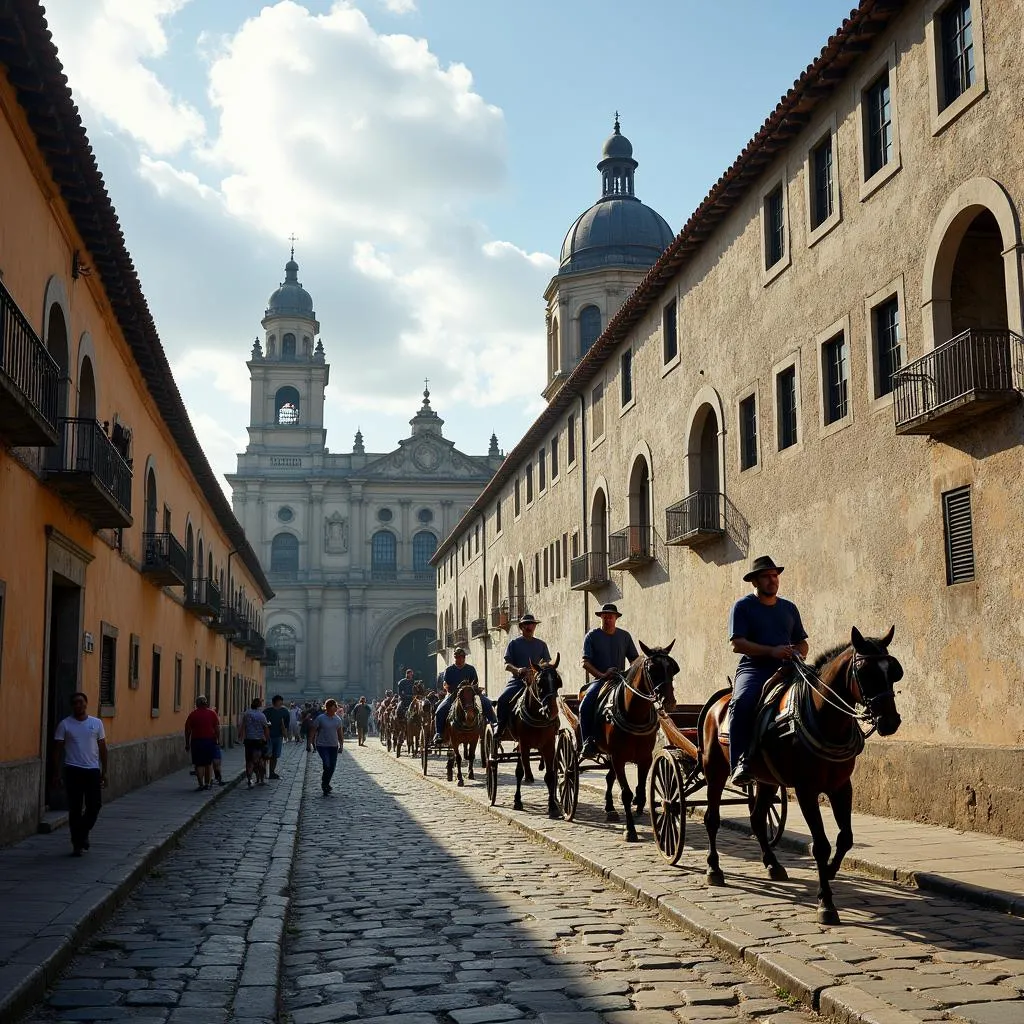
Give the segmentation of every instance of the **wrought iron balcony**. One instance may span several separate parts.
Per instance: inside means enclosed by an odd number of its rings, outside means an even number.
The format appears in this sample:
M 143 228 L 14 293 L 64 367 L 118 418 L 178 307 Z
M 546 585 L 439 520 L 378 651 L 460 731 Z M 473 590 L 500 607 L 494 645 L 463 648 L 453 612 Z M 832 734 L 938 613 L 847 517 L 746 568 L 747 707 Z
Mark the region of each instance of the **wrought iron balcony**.
M 439 655 L 444 648 L 443 645 L 439 639 L 435 639 L 428 642 L 426 650 L 428 655 Z
M 239 616 L 236 610 L 229 607 L 222 607 L 217 615 L 210 621 L 209 626 L 213 631 L 225 636 L 230 636 L 234 634 L 239 626 Z
M 261 632 L 254 627 L 250 627 L 245 645 L 247 653 L 250 657 L 258 660 L 262 655 L 266 648 L 265 638 Z
M 510 627 L 510 616 L 507 602 L 498 606 L 492 607 L 490 611 L 490 628 L 494 630 L 502 629 L 508 631 Z
M 143 533 L 143 558 L 141 571 L 151 582 L 163 586 L 185 586 L 188 576 L 187 556 L 183 546 L 172 534 L 166 533 Z
M 1024 381 L 1024 339 L 1007 329 L 991 330 L 969 329 L 894 373 L 894 409 L 896 433 L 937 435 L 957 429 L 974 419 L 998 408 L 1019 400 Z
M 48 484 L 59 493 L 85 518 L 96 528 L 124 528 L 132 525 L 131 506 L 132 470 L 116 449 L 98 422 L 87 418 L 65 418 L 60 420 L 59 446 L 47 454 L 45 475 Z
M 717 492 L 697 491 L 666 509 L 666 544 L 683 545 L 696 548 L 724 536 L 725 531 L 724 510 L 725 506 L 724 495 Z
M 629 570 L 641 567 L 653 561 L 652 532 L 649 526 L 631 525 L 626 528 L 609 535 L 608 569 Z
M 216 617 L 220 615 L 222 602 L 219 588 L 212 579 L 196 578 L 190 581 L 186 591 L 185 607 L 198 616 L 205 616 Z
M 487 618 L 477 618 L 471 621 L 470 632 L 472 638 L 477 638 L 485 636 L 488 633 Z
M 262 654 L 256 659 L 265 666 L 276 666 L 278 663 L 278 652 L 273 647 L 264 647 Z
M 445 636 L 445 642 L 444 646 L 446 649 L 455 646 L 455 636 L 454 631 L 448 631 Z
M 570 588 L 579 591 L 597 591 L 609 583 L 607 552 L 589 552 L 570 560 Z
M 232 644 L 239 648 L 244 648 L 248 646 L 253 633 L 253 628 L 244 614 L 236 609 L 235 614 L 235 628 L 230 638 Z
M 61 390 L 60 369 L 17 306 L 9 292 L 0 283 L 0 432 L 11 445 L 38 446 L 54 446 L 59 440 L 58 414 Z
M 460 627 L 453 632 L 454 644 L 457 646 L 465 646 L 469 641 L 469 630 L 465 627 Z
M 525 593 L 520 592 L 510 597 L 509 602 L 509 614 L 511 622 L 517 622 L 527 611 Z

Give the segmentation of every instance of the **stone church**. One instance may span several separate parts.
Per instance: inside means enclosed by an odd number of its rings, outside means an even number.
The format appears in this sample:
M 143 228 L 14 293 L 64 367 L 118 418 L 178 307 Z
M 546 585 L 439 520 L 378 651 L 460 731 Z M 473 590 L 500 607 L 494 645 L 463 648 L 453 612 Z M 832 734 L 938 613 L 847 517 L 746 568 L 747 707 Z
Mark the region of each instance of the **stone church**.
M 248 365 L 251 381 L 249 443 L 229 481 L 234 510 L 277 595 L 266 607 L 267 644 L 277 652 L 277 663 L 268 668 L 267 687 L 290 697 L 373 697 L 382 694 L 410 666 L 418 677 L 433 678 L 432 647 L 436 637 L 434 552 L 503 461 L 493 434 L 487 455 L 464 455 L 442 434 L 443 421 L 432 407 L 427 389 L 407 435 L 390 453 L 368 453 L 358 431 L 351 452 L 336 455 L 325 446 L 324 407 L 329 371 L 311 295 L 300 285 L 293 251 L 281 286 L 271 295 L 262 323 L 265 339 L 255 341 Z

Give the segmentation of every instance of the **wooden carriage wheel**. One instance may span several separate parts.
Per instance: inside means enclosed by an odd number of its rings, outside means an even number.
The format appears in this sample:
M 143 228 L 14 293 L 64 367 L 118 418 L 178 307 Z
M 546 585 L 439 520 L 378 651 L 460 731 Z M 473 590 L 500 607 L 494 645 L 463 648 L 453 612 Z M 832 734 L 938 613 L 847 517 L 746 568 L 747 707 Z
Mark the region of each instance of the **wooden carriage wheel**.
M 649 776 L 648 793 L 652 827 L 659 852 L 672 865 L 677 864 L 684 850 L 686 823 L 686 803 L 683 777 L 676 755 L 662 749 L 656 756 Z
M 421 726 L 420 737 L 420 755 L 423 774 L 425 777 L 428 772 L 428 759 L 430 744 L 432 737 L 427 726 Z
M 494 805 L 496 801 L 498 782 L 498 770 L 497 743 L 493 730 L 486 728 L 483 735 L 482 750 L 483 767 L 485 772 L 486 789 L 490 805 Z
M 768 810 L 767 819 L 767 834 L 769 846 L 773 848 L 777 846 L 784 832 L 788 811 L 788 791 L 785 787 L 781 787 L 774 797 Z M 752 785 L 748 789 L 748 810 L 752 813 L 755 801 L 756 786 Z
M 578 804 L 579 786 L 579 769 L 574 734 L 564 729 L 559 731 L 555 748 L 556 791 L 563 818 L 568 821 L 573 821 Z

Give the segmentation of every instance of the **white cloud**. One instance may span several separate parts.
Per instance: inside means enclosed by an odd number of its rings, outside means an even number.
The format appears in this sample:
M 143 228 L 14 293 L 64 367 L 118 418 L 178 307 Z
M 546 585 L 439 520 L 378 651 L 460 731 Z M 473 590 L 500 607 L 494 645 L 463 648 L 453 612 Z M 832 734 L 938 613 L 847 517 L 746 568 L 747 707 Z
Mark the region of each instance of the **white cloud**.
M 416 4 L 416 0 L 382 0 L 383 4 L 388 11 L 394 14 L 402 15 L 412 13 L 417 10 Z

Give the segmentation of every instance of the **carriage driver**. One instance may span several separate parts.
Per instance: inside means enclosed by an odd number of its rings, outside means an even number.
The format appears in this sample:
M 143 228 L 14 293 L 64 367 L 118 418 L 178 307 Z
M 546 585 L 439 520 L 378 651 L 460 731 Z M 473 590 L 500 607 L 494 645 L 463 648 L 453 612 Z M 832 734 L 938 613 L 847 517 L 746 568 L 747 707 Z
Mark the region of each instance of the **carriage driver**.
M 466 662 L 466 650 L 460 646 L 455 648 L 453 652 L 454 664 L 447 667 L 442 675 L 442 681 L 446 690 L 446 696 L 439 702 L 435 716 L 435 735 L 432 742 L 435 745 L 442 743 L 442 732 L 450 707 L 463 683 L 472 683 L 481 702 L 486 720 L 493 724 L 496 719 L 492 703 L 480 690 L 478 676 L 474 667 Z
M 395 692 L 398 698 L 398 703 L 400 708 L 407 708 L 412 699 L 415 694 L 414 683 L 414 670 L 410 668 L 406 669 L 404 677 L 396 682 L 395 687 Z
M 531 664 L 536 668 L 543 661 L 548 663 L 551 659 L 547 644 L 534 636 L 538 620 L 530 613 L 526 613 L 520 618 L 518 623 L 521 635 L 509 641 L 504 654 L 505 669 L 513 676 L 497 699 L 497 737 L 500 738 L 504 730 L 508 726 L 511 713 L 511 706 L 525 687 L 524 679 Z
M 597 696 L 604 682 L 624 669 L 639 656 L 632 638 L 627 631 L 617 628 L 617 620 L 622 616 L 615 604 L 605 604 L 596 614 L 601 618 L 601 625 L 589 631 L 584 638 L 582 658 L 582 666 L 588 674 L 596 678 L 588 687 L 579 707 L 579 720 L 582 743 L 580 758 L 593 757 L 597 752 L 597 724 L 595 720 Z
M 808 650 L 807 637 L 796 605 L 778 596 L 779 578 L 784 569 L 767 556 L 759 556 L 753 562 L 743 580 L 754 585 L 755 592 L 736 601 L 730 612 L 729 637 L 734 652 L 742 655 L 736 672 L 730 705 L 730 744 L 731 780 L 734 785 L 746 785 L 752 781 L 748 764 L 748 752 L 753 736 L 754 723 L 764 684 L 797 653 L 804 658 Z

